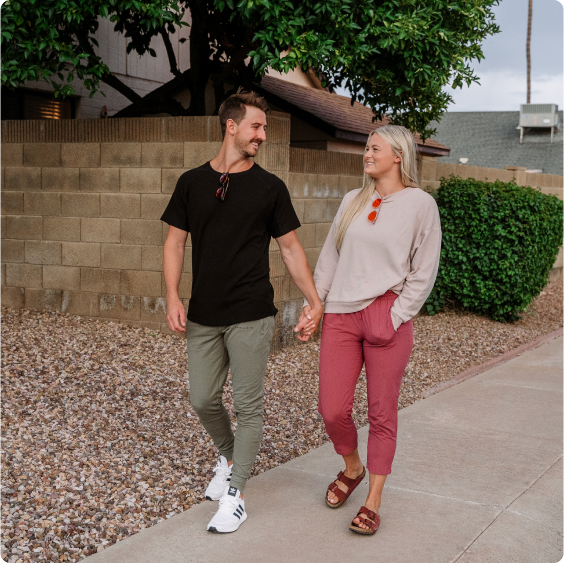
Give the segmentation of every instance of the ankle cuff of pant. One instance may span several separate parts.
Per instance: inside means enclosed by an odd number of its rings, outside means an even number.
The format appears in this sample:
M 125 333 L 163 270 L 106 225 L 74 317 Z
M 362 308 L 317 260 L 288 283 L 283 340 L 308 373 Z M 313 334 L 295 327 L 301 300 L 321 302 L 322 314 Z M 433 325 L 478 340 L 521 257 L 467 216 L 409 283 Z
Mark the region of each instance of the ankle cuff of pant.
M 242 495 L 244 492 L 245 487 L 246 483 L 246 480 L 232 475 L 229 485 L 238 489 Z
M 227 451 L 228 452 L 220 450 L 219 452 L 221 456 L 226 457 L 224 458 L 228 461 L 233 461 L 233 450 Z

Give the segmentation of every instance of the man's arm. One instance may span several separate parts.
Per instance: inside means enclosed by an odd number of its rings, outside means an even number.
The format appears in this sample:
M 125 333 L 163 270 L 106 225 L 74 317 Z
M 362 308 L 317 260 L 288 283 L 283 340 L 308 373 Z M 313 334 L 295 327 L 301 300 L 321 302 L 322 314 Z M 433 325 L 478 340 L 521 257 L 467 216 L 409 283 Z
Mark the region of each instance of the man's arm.
M 182 272 L 185 248 L 188 232 L 169 225 L 169 230 L 166 241 L 164 245 L 164 257 L 163 264 L 164 274 L 167 291 L 166 299 L 167 303 L 167 320 L 170 329 L 176 332 L 185 332 L 186 319 L 184 307 L 178 295 L 178 288 Z
M 299 242 L 294 230 L 276 239 L 280 249 L 283 261 L 295 283 L 310 304 L 310 310 L 301 316 L 299 323 L 295 328 L 296 333 L 307 327 L 308 332 L 305 336 L 297 335 L 300 340 L 307 341 L 312 333 L 316 331 L 319 325 L 323 312 L 323 307 L 316 290 L 312 274 L 307 261 L 304 251 Z

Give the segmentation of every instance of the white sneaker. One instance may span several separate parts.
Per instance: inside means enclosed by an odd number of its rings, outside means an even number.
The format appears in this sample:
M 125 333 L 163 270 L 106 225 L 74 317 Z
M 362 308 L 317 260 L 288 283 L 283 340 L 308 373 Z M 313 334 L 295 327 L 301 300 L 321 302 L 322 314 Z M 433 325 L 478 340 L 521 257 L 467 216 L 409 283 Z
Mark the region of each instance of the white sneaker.
M 205 498 L 208 500 L 218 500 L 222 497 L 230 482 L 232 470 L 232 466 L 228 466 L 228 462 L 224 456 L 220 456 L 216 466 L 213 470 L 215 475 L 210 482 L 205 492 Z
M 216 533 L 228 533 L 236 531 L 239 527 L 247 518 L 247 514 L 244 507 L 244 500 L 240 498 L 240 490 L 230 486 L 219 500 L 219 509 L 207 526 L 208 531 Z

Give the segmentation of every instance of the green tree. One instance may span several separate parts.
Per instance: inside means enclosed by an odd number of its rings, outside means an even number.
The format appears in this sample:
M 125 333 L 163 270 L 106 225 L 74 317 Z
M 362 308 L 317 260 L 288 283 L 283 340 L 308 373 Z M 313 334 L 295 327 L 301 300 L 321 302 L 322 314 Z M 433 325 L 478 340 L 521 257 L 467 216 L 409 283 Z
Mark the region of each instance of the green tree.
M 118 90 L 132 102 L 133 111 L 145 113 L 166 111 L 174 115 L 201 115 L 205 113 L 205 89 L 210 80 L 213 87 L 216 111 L 225 97 L 240 84 L 249 88 L 270 68 L 283 72 L 299 67 L 314 70 L 326 87 L 346 86 L 354 99 L 372 108 L 376 119 L 386 114 L 396 123 L 428 135 L 428 124 L 442 115 L 451 101 L 446 86 L 462 87 L 478 80 L 469 65 L 470 60 L 483 58 L 481 44 L 485 37 L 499 31 L 491 9 L 499 0 L 303 0 L 297 3 L 286 0 L 153 0 L 146 2 L 131 0 L 9 0 L 2 6 L 2 85 L 14 87 L 28 80 L 46 79 L 51 82 L 57 95 L 70 95 L 75 74 L 93 92 L 99 90 L 101 81 Z M 97 17 L 109 17 L 129 39 L 128 50 L 152 54 L 151 41 L 159 34 L 164 40 L 174 79 L 142 98 L 120 81 L 94 53 Z M 180 73 L 170 41 L 186 10 L 191 11 L 190 70 Z M 190 108 L 183 108 L 170 95 L 185 87 L 191 94 Z

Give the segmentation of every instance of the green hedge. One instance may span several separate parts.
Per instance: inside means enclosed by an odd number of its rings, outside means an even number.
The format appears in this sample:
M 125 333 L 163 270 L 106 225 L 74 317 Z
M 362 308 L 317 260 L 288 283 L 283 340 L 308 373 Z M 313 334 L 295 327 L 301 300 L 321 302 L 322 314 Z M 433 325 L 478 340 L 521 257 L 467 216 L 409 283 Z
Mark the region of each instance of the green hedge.
M 515 321 L 547 283 L 549 273 L 556 259 L 563 235 L 563 202 L 555 196 L 543 194 L 534 189 L 497 181 L 493 183 L 452 177 L 443 180 L 435 195 L 440 213 L 442 230 L 442 250 L 438 276 L 433 290 L 426 303 L 426 310 L 431 316 L 439 311 L 447 301 L 454 301 L 477 314 L 489 316 L 498 321 Z

